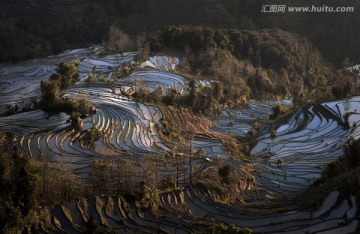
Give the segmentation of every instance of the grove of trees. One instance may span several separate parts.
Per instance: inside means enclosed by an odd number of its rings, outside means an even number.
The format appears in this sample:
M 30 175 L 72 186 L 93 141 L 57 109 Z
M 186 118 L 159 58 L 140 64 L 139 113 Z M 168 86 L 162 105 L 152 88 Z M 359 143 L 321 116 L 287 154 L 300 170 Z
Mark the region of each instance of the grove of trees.
M 325 181 L 338 176 L 345 173 L 349 173 L 349 172 L 360 168 L 360 139 L 354 140 L 356 139 L 352 139 L 345 145 L 344 152 L 344 156 L 327 164 L 323 171 L 322 176 L 318 183 L 321 183 Z
M 224 87 L 224 93 L 229 99 L 236 100 L 236 98 L 247 96 L 251 93 L 255 97 L 262 97 L 277 96 L 291 98 L 296 102 L 303 103 L 309 100 L 326 100 L 334 97 L 338 98 L 356 94 L 359 90 L 356 86 L 356 76 L 349 72 L 337 70 L 330 64 L 325 61 L 315 47 L 307 40 L 298 35 L 280 30 L 258 30 L 248 31 L 213 29 L 204 27 L 182 26 L 166 26 L 159 40 L 167 47 L 181 49 L 188 53 L 193 74 L 205 75 L 221 81 Z
M 0 233 L 18 233 L 26 230 L 36 234 L 38 229 L 37 225 L 43 213 L 46 212 L 46 207 L 71 201 L 73 199 L 88 194 L 85 183 L 72 172 L 66 159 L 66 156 L 62 156 L 61 160 L 58 165 L 50 163 L 50 159 L 43 155 L 41 155 L 39 160 L 20 153 L 17 149 L 13 136 L 7 135 L 0 133 L 0 200 L 1 204 L 0 215 Z
M 93 106 L 92 104 L 86 95 L 81 95 L 81 98 L 77 101 L 70 98 L 64 98 L 63 95 L 66 90 L 74 85 L 78 80 L 79 75 L 77 71 L 79 65 L 78 61 L 73 61 L 69 64 L 65 63 L 61 63 L 57 64 L 56 72 L 46 81 L 41 81 L 41 89 L 42 97 L 40 105 L 44 111 L 57 113 L 62 112 L 70 113 L 70 119 L 72 126 L 76 129 L 81 128 L 81 119 L 93 113 Z

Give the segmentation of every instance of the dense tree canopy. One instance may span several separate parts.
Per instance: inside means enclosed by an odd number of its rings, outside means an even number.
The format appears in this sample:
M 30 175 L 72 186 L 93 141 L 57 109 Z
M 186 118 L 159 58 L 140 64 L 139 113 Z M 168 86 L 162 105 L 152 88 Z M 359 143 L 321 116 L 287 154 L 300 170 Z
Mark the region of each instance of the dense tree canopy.
M 238 93 L 237 98 L 249 95 L 251 89 L 253 96 L 258 97 L 273 95 L 291 98 L 298 102 L 303 102 L 309 100 L 321 100 L 328 99 L 334 96 L 338 98 L 357 93 L 355 82 L 357 77 L 344 71 L 339 72 L 324 60 L 313 44 L 298 35 L 280 30 L 257 30 L 253 31 L 223 30 L 203 27 L 181 26 L 166 26 L 160 40 L 167 47 L 181 49 L 189 54 L 191 66 L 194 73 L 201 73 L 208 76 L 214 76 L 224 84 L 224 93 L 233 95 Z M 347 79 L 347 83 L 342 82 Z
M 348 144 L 345 145 L 344 152 L 344 157 L 342 157 L 334 161 L 333 161 L 326 165 L 322 174 L 322 179 L 321 177 L 320 182 L 322 182 L 348 172 L 352 170 L 357 169 L 360 167 L 360 139 L 354 140 L 356 139 L 351 139 Z
M 0 210 L 0 232 L 4 233 L 5 230 L 15 228 L 19 225 L 25 225 L 29 218 L 32 214 L 37 204 L 36 197 L 36 192 L 35 188 L 37 179 L 29 170 L 29 162 L 25 159 L 19 156 L 15 148 L 12 148 L 10 139 L 3 134 L 0 134 L 0 186 L 1 190 L 0 195 L 0 202 L 3 206 Z

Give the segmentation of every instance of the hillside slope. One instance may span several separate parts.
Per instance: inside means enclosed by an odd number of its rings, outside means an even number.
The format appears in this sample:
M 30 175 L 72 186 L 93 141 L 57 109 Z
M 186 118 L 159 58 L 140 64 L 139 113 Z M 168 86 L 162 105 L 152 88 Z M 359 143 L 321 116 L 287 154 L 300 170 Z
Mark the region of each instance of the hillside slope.
M 93 43 L 101 43 L 110 25 L 117 24 L 127 33 L 134 34 L 145 31 L 155 31 L 161 29 L 164 25 L 193 24 L 215 28 L 255 29 L 268 28 L 278 28 L 297 33 L 311 40 L 327 60 L 340 67 L 345 57 L 349 57 L 353 62 L 359 62 L 360 52 L 358 39 L 360 32 L 356 29 L 360 22 L 359 14 L 360 2 L 353 0 L 345 1 L 337 0 L 326 1 L 296 0 L 287 1 L 285 6 L 353 6 L 355 11 L 351 13 L 261 13 L 262 6 L 268 4 L 275 5 L 285 3 L 280 0 L 267 1 L 261 0 L 201 0 L 189 1 L 161 0 L 157 1 L 143 0 L 106 0 L 101 2 L 93 0 L 60 0 L 48 2 L 37 0 L 23 0 L 17 1 L 5 0 L 0 2 L 0 51 L 0 62 L 21 60 L 35 57 L 39 57 L 71 48 L 80 47 Z

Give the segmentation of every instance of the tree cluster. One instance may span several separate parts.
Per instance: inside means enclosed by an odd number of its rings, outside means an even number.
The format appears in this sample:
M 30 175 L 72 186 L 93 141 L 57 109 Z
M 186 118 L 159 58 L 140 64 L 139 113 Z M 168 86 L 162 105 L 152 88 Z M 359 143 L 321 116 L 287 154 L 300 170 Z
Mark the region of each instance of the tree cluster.
M 78 80 L 79 75 L 77 71 L 78 65 L 78 61 L 74 61 L 69 64 L 65 63 L 61 63 L 57 64 L 56 73 L 52 74 L 48 81 L 41 81 L 41 87 L 42 99 L 40 105 L 44 111 L 59 113 L 60 112 L 65 112 L 70 114 L 70 119 L 72 126 L 76 129 L 81 128 L 81 119 L 84 118 L 93 113 L 93 105 L 85 95 L 82 95 L 81 99 L 77 101 L 70 98 L 62 97 L 65 90 L 73 86 Z
M 135 36 L 130 36 L 119 28 L 113 25 L 109 29 L 107 36 L 103 42 L 104 49 L 103 54 L 107 54 L 122 53 L 132 51 L 137 51 L 137 62 L 140 63 L 146 61 L 152 53 L 159 51 L 162 47 L 162 46 L 157 39 L 158 38 L 151 33 L 146 34 L 144 33 L 139 33 Z
M 40 161 L 18 153 L 13 137 L 0 133 L 0 200 L 1 204 L 0 215 L 0 233 L 17 233 L 25 230 L 34 233 L 38 232 L 38 225 L 42 212 L 45 212 L 44 207 L 64 203 L 81 196 L 85 196 L 89 192 L 85 192 L 86 188 L 82 180 L 75 176 L 69 166 L 66 157 L 62 156 L 59 164 L 49 164 L 50 159 L 42 155 Z
M 42 108 L 51 110 L 56 109 L 59 104 L 63 104 L 63 100 L 62 95 L 64 90 L 74 85 L 78 80 L 79 76 L 77 72 L 78 66 L 79 65 L 78 61 L 74 61 L 69 64 L 63 63 L 58 63 L 55 71 L 57 72 L 51 75 L 48 81 L 42 81 L 41 84 L 42 99 L 41 104 L 44 107 Z
M 354 140 L 356 139 L 351 139 L 348 144 L 345 145 L 344 152 L 344 156 L 338 159 L 327 164 L 324 169 L 322 173 L 322 178 L 317 182 L 320 183 L 350 171 L 356 169 L 360 167 L 360 139 Z
M 215 113 L 221 105 L 233 103 L 241 103 L 236 101 L 243 95 L 247 96 L 247 94 L 241 93 L 232 93 L 227 90 L 224 91 L 224 88 L 221 82 L 215 81 L 208 85 L 203 86 L 196 82 L 196 80 L 191 79 L 185 94 L 182 94 L 177 90 L 173 88 L 169 88 L 165 90 L 160 86 L 151 92 L 148 88 L 142 85 L 141 82 L 137 82 L 136 92 L 132 95 L 137 101 L 157 104 L 161 103 L 170 106 L 183 107 L 187 108 L 191 110 L 195 113 Z M 235 99 L 231 99 L 232 97 L 236 97 Z
M 11 147 L 12 143 L 4 134 L 0 134 L 0 186 L 1 190 L 0 195 L 0 201 L 1 205 L 0 214 L 0 232 L 3 233 L 9 230 L 17 229 L 17 226 L 24 226 L 30 222 L 34 215 L 37 202 L 36 184 L 37 180 L 36 176 L 30 172 L 30 166 L 28 161 L 18 155 L 15 148 Z

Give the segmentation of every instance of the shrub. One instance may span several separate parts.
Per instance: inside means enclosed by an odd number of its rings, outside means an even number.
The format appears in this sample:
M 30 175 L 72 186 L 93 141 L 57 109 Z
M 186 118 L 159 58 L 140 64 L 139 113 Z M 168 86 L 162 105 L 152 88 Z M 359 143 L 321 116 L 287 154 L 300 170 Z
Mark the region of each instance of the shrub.
M 221 179 L 224 183 L 229 184 L 230 180 L 231 167 L 228 165 L 226 165 L 224 166 L 220 168 L 219 167 L 218 173 L 221 178 Z
M 344 126 L 345 129 L 349 129 L 350 127 L 349 120 L 351 113 L 347 112 L 346 113 L 344 117 L 345 121 Z
M 147 43 L 144 48 L 140 48 L 138 51 L 137 56 L 137 62 L 140 63 L 144 62 L 149 58 L 150 54 L 150 47 L 148 43 Z
M 335 160 L 328 163 L 324 168 L 322 172 L 321 177 L 317 182 L 317 183 L 321 183 L 327 181 L 332 178 L 339 176 L 342 174 L 358 168 L 360 167 L 360 139 L 355 140 L 351 139 L 348 144 L 345 145 L 344 150 L 344 157 L 341 157 Z
M 94 142 L 100 139 L 101 135 L 101 132 L 95 127 L 93 127 L 86 131 L 86 132 L 80 140 L 82 144 L 82 145 L 87 146 L 91 148 L 95 147 L 94 146 Z
M 273 128 L 271 131 L 270 137 L 271 135 L 271 139 L 275 139 L 276 137 L 276 132 Z
M 278 159 L 277 160 L 277 164 L 278 166 L 282 166 L 284 162 L 282 158 Z
M 206 156 L 206 151 L 202 148 L 201 148 L 193 155 L 199 158 L 205 158 Z
M 165 156 L 165 157 L 169 158 L 173 158 L 175 155 L 173 151 L 169 150 L 167 150 Z
M 175 188 L 174 178 L 170 176 L 167 176 L 163 178 L 160 182 L 160 187 L 158 187 L 162 190 L 166 190 L 173 189 Z
M 166 121 L 163 117 L 162 119 L 161 117 L 160 122 L 166 130 L 167 126 L 168 128 L 168 124 L 167 119 Z
M 233 224 L 215 223 L 214 223 L 210 225 L 209 229 L 205 232 L 203 233 L 214 234 L 250 234 L 252 233 L 251 229 L 247 228 L 242 228 L 238 227 Z
M 83 124 L 81 118 L 81 114 L 78 112 L 75 111 L 71 113 L 70 118 L 71 125 L 74 129 L 78 130 L 82 128 Z
M 352 169 L 356 168 L 360 166 L 360 138 L 356 140 L 355 139 L 351 139 L 347 145 L 345 147 L 345 156 L 348 168 L 351 169 Z
M 331 162 L 326 165 L 322 173 L 321 178 L 324 181 L 335 177 L 346 171 L 346 166 L 343 158 L 338 158 L 340 159 Z
M 272 115 L 270 117 L 271 120 L 273 120 L 280 116 L 284 115 L 290 112 L 291 111 L 289 107 L 281 105 L 282 104 L 277 104 L 276 106 L 272 107 L 272 111 L 273 111 Z

